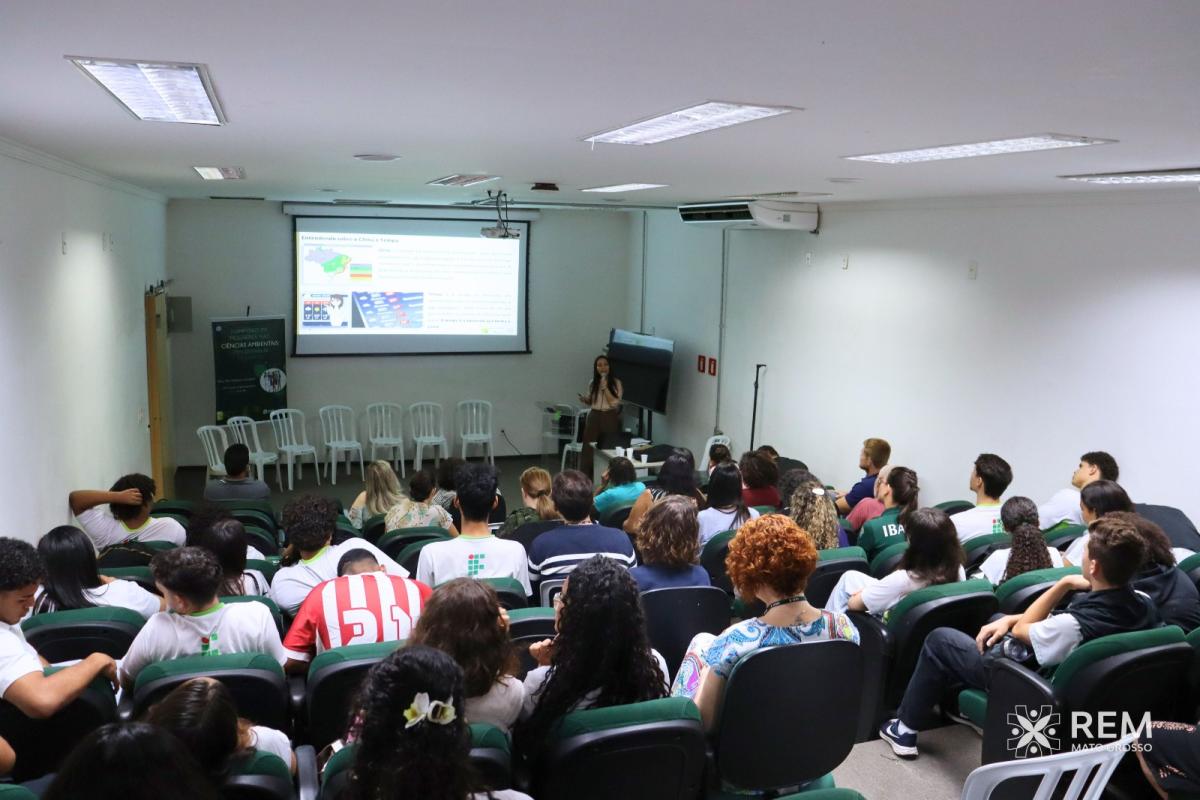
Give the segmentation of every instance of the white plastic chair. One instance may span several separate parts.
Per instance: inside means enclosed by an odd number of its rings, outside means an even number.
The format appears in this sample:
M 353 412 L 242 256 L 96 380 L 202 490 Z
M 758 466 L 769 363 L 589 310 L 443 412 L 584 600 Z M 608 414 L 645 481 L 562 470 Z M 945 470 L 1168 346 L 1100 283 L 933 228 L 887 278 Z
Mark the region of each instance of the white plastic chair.
M 1041 778 L 1037 791 L 1031 796 L 1031 800 L 1048 800 L 1064 774 L 1075 772 L 1061 800 L 1099 800 L 1113 772 L 1138 734 L 1134 733 L 1118 741 L 1085 750 L 1064 752 L 1060 754 L 995 763 L 982 766 L 972 771 L 964 784 L 961 800 L 987 800 L 998 785 L 1013 778 L 1035 776 Z
M 376 460 L 376 450 L 381 449 L 391 451 L 395 467 L 403 478 L 406 474 L 402 420 L 404 412 L 401 405 L 393 403 L 372 403 L 367 406 L 368 436 L 371 447 L 370 460 Z
M 293 467 L 298 463 L 299 467 L 297 471 L 302 479 L 303 458 L 311 455 L 317 475 L 317 483 L 320 484 L 320 468 L 316 448 L 308 443 L 305 414 L 297 409 L 285 408 L 272 411 L 269 416 L 277 445 L 280 461 L 286 460 L 288 468 L 288 491 L 293 490 Z
M 560 472 L 565 471 L 568 453 L 574 453 L 576 461 L 576 468 L 578 468 L 583 449 L 583 443 L 578 441 L 581 428 L 581 422 L 586 416 L 589 409 L 573 409 L 573 420 L 571 428 L 570 439 L 564 447 L 560 467 Z
M 278 455 L 274 453 L 266 452 L 262 447 L 258 434 L 256 421 L 247 416 L 236 416 L 228 419 L 227 424 L 231 438 L 234 443 L 240 443 L 246 445 L 250 452 L 250 461 L 255 467 L 258 480 L 265 481 L 264 472 L 266 465 L 275 465 L 277 484 L 282 491 L 281 473 Z
M 708 455 L 711 447 L 717 444 L 722 444 L 729 447 L 732 452 L 732 446 L 731 438 L 724 435 L 715 435 L 709 437 L 701 451 L 696 454 L 697 469 L 706 469 L 708 461 Z
M 360 471 L 365 481 L 365 470 L 363 462 L 363 446 L 357 439 L 355 413 L 352 407 L 341 405 L 327 405 L 319 409 L 323 443 L 328 460 L 329 473 L 331 484 L 336 485 L 337 466 L 339 461 L 345 457 L 347 475 L 351 473 L 350 456 L 356 453 L 360 464 Z
M 440 457 L 447 455 L 448 445 L 444 434 L 443 411 L 440 404 L 429 402 L 413 403 L 409 408 L 409 427 L 412 434 L 415 448 L 414 461 L 414 470 L 420 470 L 424 447 L 432 447 L 434 452 L 435 466 L 440 463 Z
M 206 482 L 215 476 L 220 477 L 226 475 L 223 459 L 225 450 L 229 447 L 225 429 L 221 426 L 213 425 L 204 425 L 197 428 L 197 434 L 201 441 L 205 450 L 207 466 L 206 473 Z
M 492 428 L 493 407 L 490 402 L 481 400 L 468 400 L 457 403 L 456 416 L 463 461 L 467 460 L 467 451 L 469 446 L 477 445 L 486 449 L 486 458 L 494 466 L 494 454 Z

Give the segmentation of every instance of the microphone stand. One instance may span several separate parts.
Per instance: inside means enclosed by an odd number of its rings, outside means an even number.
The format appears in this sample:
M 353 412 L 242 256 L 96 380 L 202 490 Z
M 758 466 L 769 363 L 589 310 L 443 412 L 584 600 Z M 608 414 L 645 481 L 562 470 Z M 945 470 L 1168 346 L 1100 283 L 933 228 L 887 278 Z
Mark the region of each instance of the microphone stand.
M 750 433 L 750 450 L 754 450 L 754 442 L 756 423 L 758 395 L 759 391 L 759 374 L 761 369 L 767 366 L 766 364 L 756 364 L 754 384 L 754 389 L 752 411 L 752 419 Z

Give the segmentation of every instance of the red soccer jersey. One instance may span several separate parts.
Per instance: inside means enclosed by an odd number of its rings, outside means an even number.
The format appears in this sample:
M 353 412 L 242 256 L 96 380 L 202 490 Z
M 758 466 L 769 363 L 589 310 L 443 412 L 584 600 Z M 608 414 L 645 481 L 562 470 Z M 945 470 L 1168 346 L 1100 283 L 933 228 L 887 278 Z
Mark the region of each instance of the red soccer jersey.
M 431 591 L 424 583 L 379 572 L 344 576 L 326 581 L 313 588 L 301 606 L 282 644 L 290 659 L 309 661 L 316 652 L 345 645 L 404 640 L 408 637 Z

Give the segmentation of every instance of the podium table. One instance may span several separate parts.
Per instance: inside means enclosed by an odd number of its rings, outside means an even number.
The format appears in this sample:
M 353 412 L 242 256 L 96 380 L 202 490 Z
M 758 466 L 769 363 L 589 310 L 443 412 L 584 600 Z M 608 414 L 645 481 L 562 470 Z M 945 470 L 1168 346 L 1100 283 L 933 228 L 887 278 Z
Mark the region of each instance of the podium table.
M 605 449 L 593 448 L 593 473 L 594 479 L 598 485 L 604 471 L 608 469 L 609 463 L 612 459 L 618 456 L 618 451 L 614 449 Z M 635 449 L 635 456 L 630 459 L 634 463 L 639 479 L 647 477 L 652 473 L 656 473 L 663 465 L 664 461 L 641 462 Z

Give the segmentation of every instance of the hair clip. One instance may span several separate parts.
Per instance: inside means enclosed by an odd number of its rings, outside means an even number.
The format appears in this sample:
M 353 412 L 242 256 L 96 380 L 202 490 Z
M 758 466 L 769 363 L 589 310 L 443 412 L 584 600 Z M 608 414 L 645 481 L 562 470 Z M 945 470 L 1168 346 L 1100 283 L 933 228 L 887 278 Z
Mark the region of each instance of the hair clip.
M 826 492 L 823 487 L 815 487 L 811 489 L 812 494 L 819 496 L 824 496 Z
M 456 714 L 451 698 L 446 701 L 435 700 L 431 701 L 428 693 L 421 692 L 416 694 L 411 705 L 404 712 L 404 716 L 407 721 L 405 727 L 407 729 L 412 727 L 423 721 L 427 721 L 440 725 L 447 725 L 455 720 Z

